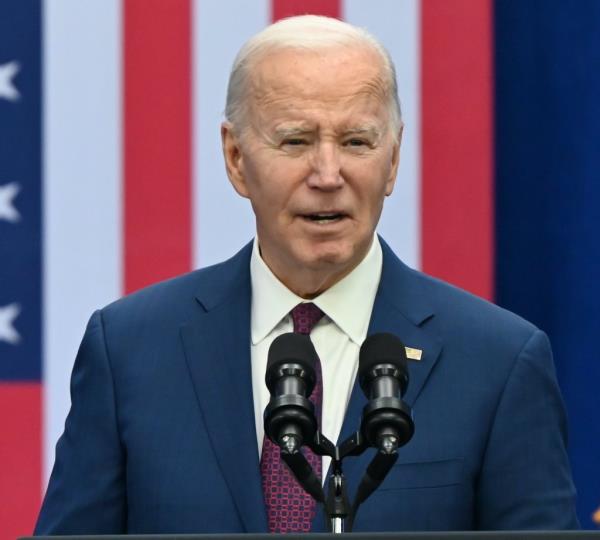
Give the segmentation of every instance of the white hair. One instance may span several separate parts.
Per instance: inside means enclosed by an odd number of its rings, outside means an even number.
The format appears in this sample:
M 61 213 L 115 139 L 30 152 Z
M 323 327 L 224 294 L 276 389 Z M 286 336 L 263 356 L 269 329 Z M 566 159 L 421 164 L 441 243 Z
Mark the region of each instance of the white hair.
M 225 117 L 235 127 L 242 127 L 249 84 L 248 78 L 254 65 L 265 53 L 287 48 L 300 49 L 317 52 L 337 46 L 351 46 L 368 47 L 376 53 L 382 61 L 384 80 L 389 101 L 390 125 L 395 135 L 399 133 L 401 125 L 401 109 L 398 94 L 395 67 L 389 53 L 377 39 L 365 30 L 336 19 L 323 16 L 303 15 L 283 19 L 269 26 L 248 40 L 242 47 L 235 58 L 229 78 L 226 102 Z

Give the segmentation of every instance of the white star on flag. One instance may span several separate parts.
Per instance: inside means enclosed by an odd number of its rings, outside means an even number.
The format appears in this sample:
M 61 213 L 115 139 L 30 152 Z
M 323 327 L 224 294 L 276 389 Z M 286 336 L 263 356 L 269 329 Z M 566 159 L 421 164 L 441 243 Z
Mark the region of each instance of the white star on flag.
M 20 98 L 20 94 L 14 85 L 12 79 L 20 69 L 19 62 L 13 61 L 8 63 L 0 65 L 0 98 L 4 98 L 10 101 L 16 101 Z
M 4 219 L 5 220 L 14 223 L 19 221 L 21 217 L 14 205 L 13 201 L 20 190 L 20 185 L 16 182 L 12 182 L 4 185 L 0 185 L 0 220 Z
M 0 341 L 4 341 L 10 344 L 15 345 L 21 341 L 21 337 L 14 327 L 14 321 L 19 315 L 21 310 L 19 304 L 13 303 L 3 307 L 0 306 Z

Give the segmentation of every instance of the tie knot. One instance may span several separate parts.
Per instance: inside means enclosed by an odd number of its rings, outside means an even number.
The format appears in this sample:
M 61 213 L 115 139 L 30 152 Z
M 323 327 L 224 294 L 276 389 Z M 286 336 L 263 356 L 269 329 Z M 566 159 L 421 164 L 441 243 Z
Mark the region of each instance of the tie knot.
M 320 319 L 323 317 L 324 313 L 313 303 L 301 303 L 292 309 L 291 314 L 293 321 L 294 333 L 309 334 Z

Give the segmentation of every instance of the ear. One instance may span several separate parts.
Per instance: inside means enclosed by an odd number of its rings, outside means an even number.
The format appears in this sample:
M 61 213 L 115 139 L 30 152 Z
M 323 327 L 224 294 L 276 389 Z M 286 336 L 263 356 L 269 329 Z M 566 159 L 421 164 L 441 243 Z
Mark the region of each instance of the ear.
M 401 124 L 398 134 L 397 139 L 393 147 L 391 159 L 390 174 L 386 182 L 385 195 L 388 196 L 392 194 L 395 184 L 399 165 L 400 155 L 400 148 L 403 130 L 403 124 Z
M 222 122 L 221 129 L 222 149 L 224 157 L 227 175 L 233 187 L 240 196 L 248 198 L 248 192 L 243 171 L 243 160 L 240 143 L 239 136 L 234 129 L 230 122 Z

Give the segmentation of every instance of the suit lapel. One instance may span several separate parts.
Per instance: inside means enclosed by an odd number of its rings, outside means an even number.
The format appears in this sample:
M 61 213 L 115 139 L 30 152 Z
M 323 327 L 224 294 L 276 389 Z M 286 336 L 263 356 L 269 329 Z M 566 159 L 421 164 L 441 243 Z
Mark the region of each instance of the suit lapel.
M 368 335 L 387 331 L 397 336 L 405 345 L 422 351 L 421 361 L 408 360 L 410 383 L 403 399 L 413 408 L 416 401 L 438 359 L 442 346 L 434 315 L 422 276 L 399 261 L 385 242 L 381 240 L 383 255 L 383 270 L 380 284 L 373 309 Z M 338 442 L 342 442 L 358 429 L 363 408 L 366 403 L 365 397 L 356 380 L 353 389 Z M 353 498 L 357 486 L 369 462 L 374 454 L 374 450 L 370 450 L 358 457 L 349 457 L 344 463 L 344 469 L 348 484 L 349 494 Z
M 181 334 L 188 366 L 198 402 L 204 418 L 210 441 L 242 521 L 247 532 L 267 531 L 267 523 L 262 491 L 254 420 L 250 352 L 250 297 L 249 260 L 250 248 L 247 248 L 228 265 L 223 265 L 222 271 L 213 282 L 203 283 L 204 288 L 197 297 L 199 302 L 197 317 L 181 328 Z

